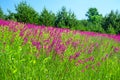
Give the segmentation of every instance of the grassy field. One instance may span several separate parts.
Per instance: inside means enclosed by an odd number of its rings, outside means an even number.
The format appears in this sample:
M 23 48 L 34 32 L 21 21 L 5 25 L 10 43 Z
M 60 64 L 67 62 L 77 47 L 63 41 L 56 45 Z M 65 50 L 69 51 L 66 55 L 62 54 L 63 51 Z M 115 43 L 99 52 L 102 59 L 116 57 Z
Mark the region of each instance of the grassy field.
M 0 80 L 120 80 L 120 75 L 119 77 L 120 71 L 120 36 L 116 35 L 112 35 L 104 34 L 89 32 L 75 31 L 67 29 L 63 29 L 50 27 L 40 26 L 30 24 L 16 23 L 18 22 L 0 20 Z

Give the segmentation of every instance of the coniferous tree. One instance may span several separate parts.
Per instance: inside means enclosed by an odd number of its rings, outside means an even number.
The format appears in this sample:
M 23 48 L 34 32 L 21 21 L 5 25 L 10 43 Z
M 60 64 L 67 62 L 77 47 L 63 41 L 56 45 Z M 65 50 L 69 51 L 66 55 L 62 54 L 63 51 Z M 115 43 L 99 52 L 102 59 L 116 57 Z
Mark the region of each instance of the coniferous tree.
M 17 21 L 21 22 L 30 23 L 38 24 L 38 18 L 39 16 L 37 12 L 29 5 L 25 2 L 21 2 L 16 6 L 15 7 L 17 13 L 16 14 Z
M 50 26 L 54 26 L 55 18 L 55 14 L 51 12 L 50 12 L 45 8 L 44 8 L 40 15 L 39 20 L 39 24 L 41 25 Z
M 75 14 L 70 11 L 68 13 L 65 7 L 62 7 L 61 11 L 58 12 L 56 18 L 55 22 L 55 26 L 61 27 L 64 28 L 70 28 L 75 27 L 77 22 Z
M 119 34 L 120 32 L 120 15 L 117 10 L 116 12 L 112 11 L 111 11 L 109 14 L 104 17 L 104 22 L 103 20 L 102 26 L 105 30 L 107 33 L 111 33 L 116 32 L 114 33 Z M 114 30 L 115 30 L 115 31 L 114 32 Z
M 14 13 L 9 10 L 8 11 L 8 15 L 5 15 L 5 20 L 12 20 L 17 21 L 16 17 L 16 13 Z
M 4 14 L 2 9 L 1 8 L 0 6 L 0 19 L 3 19 L 4 18 Z

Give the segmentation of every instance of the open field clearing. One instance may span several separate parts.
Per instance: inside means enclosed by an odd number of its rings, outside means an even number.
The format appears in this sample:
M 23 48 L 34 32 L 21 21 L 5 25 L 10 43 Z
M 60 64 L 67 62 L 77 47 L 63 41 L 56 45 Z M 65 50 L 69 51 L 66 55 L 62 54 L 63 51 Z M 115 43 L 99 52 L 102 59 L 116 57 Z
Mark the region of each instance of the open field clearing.
M 12 21 L 10 21 L 0 20 L 0 80 L 120 80 L 120 35 L 115 35 L 103 34 L 92 32 L 88 32 L 71 30 L 63 28 L 55 28 L 51 27 L 39 26 L 31 24 L 20 23 Z

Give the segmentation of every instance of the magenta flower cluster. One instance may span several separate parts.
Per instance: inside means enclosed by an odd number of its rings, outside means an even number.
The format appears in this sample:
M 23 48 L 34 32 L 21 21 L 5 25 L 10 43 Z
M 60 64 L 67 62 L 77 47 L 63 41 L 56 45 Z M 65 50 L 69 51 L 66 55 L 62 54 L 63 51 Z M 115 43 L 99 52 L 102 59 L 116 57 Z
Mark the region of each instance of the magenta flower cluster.
M 91 37 L 91 36 L 99 38 L 102 42 L 102 38 L 104 38 L 111 39 L 115 41 L 120 42 L 120 35 L 116 35 L 104 34 L 92 32 L 82 31 L 75 31 L 73 30 L 60 28 L 50 27 L 41 26 L 30 24 L 21 23 L 12 21 L 8 21 L 2 20 L 0 18 L 0 27 L 8 27 L 9 30 L 15 32 L 20 31 L 20 36 L 23 40 L 23 45 L 27 44 L 29 40 L 31 42 L 33 46 L 35 46 L 38 51 L 40 52 L 41 50 L 48 55 L 52 52 L 55 54 L 62 56 L 63 59 L 65 53 L 69 46 L 71 49 L 75 50 L 74 53 L 71 52 L 72 55 L 70 55 L 68 56 L 70 63 L 73 59 L 74 60 L 76 65 L 78 66 L 89 62 L 93 62 L 95 61 L 95 57 L 93 56 L 91 56 L 87 58 L 81 58 L 81 55 L 91 55 L 95 50 L 99 48 L 99 46 L 103 43 L 99 44 L 98 42 L 92 42 L 88 45 L 86 45 L 87 41 L 89 41 L 89 37 Z M 112 55 L 116 53 L 120 52 L 120 47 L 115 47 L 114 45 L 111 49 L 111 50 L 110 54 L 106 54 L 105 56 L 101 58 L 101 61 L 104 61 Z M 83 40 L 76 39 L 76 41 L 74 38 L 70 37 L 67 39 L 68 38 L 63 38 L 64 34 L 68 35 L 72 33 L 72 35 L 80 34 L 78 35 L 82 36 L 85 36 L 85 39 Z M 85 67 L 87 69 L 91 66 L 93 69 L 96 64 L 98 66 L 102 65 L 100 64 L 102 63 L 98 61 L 95 65 L 92 65 L 87 64 Z M 36 56 L 38 59 L 38 56 L 42 53 L 37 53 Z M 84 70 L 81 71 L 84 72 Z M 103 51 L 104 53 L 104 50 Z

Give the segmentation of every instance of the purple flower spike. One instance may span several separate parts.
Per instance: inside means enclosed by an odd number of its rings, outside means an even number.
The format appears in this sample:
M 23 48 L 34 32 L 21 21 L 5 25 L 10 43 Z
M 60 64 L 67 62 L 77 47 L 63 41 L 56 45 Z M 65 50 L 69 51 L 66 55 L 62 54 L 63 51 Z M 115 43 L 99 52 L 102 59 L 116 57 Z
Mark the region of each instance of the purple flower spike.
M 28 40 L 27 38 L 24 38 L 24 44 L 26 44 Z
M 78 56 L 79 58 L 80 52 L 76 52 L 75 55 L 76 59 Z
M 120 49 L 117 47 L 115 47 L 114 50 L 115 53 L 119 52 Z
M 72 54 L 69 58 L 70 61 L 75 58 L 74 54 L 73 56 Z
M 84 61 L 82 60 L 78 60 L 79 65 L 80 64 L 84 64 Z
M 33 41 L 32 40 L 32 45 L 35 46 L 37 45 L 37 42 Z
M 42 47 L 41 45 L 37 45 L 36 47 L 39 51 Z
M 92 56 L 88 59 L 91 61 L 94 61 L 94 56 Z

